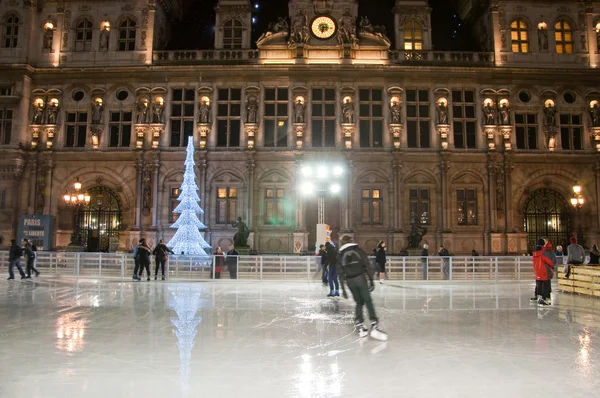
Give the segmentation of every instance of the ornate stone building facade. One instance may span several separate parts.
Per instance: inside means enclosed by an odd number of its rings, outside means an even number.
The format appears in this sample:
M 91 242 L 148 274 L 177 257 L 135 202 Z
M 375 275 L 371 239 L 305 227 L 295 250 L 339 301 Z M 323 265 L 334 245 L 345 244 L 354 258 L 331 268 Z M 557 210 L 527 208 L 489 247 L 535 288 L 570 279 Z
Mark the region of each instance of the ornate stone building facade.
M 430 8 L 425 0 L 399 0 L 392 11 L 395 28 L 391 33 L 359 16 L 356 0 L 290 0 L 288 16 L 281 16 L 255 44 L 251 43 L 251 6 L 248 0 L 220 0 L 217 6 L 214 50 L 164 51 L 172 21 L 181 11 L 177 0 L 112 2 L 4 0 L 0 4 L 0 228 L 4 248 L 15 232 L 18 214 L 49 214 L 55 217 L 55 246 L 64 249 L 76 229 L 90 249 L 129 250 L 141 235 L 153 242 L 172 237 L 173 209 L 182 177 L 187 139 L 193 137 L 197 150 L 197 170 L 208 243 L 224 247 L 234 236 L 233 220 L 241 216 L 251 230 L 251 245 L 261 253 L 299 253 L 313 250 L 318 200 L 304 196 L 298 184 L 303 166 L 343 164 L 345 171 L 341 179 L 326 171 L 327 183 L 340 183 L 342 191 L 325 199 L 325 221 L 332 226 L 334 238 L 349 233 L 368 249 L 385 239 L 396 254 L 405 248 L 412 227 L 428 228 L 424 239 L 432 248 L 444 244 L 452 253 L 526 253 L 538 237 L 546 236 L 561 244 L 580 229 L 589 244 L 600 238 L 600 78 L 596 70 L 600 59 L 600 1 L 463 1 L 461 15 L 470 21 L 485 53 L 444 52 L 432 50 Z M 62 199 L 77 177 L 93 198 L 86 209 L 69 208 Z M 569 204 L 574 184 L 580 183 L 586 203 L 578 213 Z

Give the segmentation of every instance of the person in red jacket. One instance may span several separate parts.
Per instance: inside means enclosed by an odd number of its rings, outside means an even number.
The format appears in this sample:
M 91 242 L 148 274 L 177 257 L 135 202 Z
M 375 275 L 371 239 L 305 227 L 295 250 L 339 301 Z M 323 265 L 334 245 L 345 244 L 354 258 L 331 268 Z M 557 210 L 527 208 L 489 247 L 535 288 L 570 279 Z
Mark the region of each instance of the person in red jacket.
M 554 274 L 554 262 L 545 246 L 546 242 L 541 238 L 537 243 L 537 250 L 533 252 L 533 257 L 532 255 L 534 272 L 536 279 L 536 290 L 538 297 L 538 306 L 547 306 L 551 304 L 548 301 L 550 294 L 551 281 Z

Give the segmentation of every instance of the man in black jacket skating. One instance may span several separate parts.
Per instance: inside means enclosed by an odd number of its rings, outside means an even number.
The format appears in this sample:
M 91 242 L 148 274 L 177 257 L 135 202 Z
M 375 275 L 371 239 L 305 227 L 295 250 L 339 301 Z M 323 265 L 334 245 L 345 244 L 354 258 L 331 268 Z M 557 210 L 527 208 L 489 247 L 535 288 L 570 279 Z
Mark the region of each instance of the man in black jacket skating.
M 22 268 L 19 263 L 20 263 L 20 259 L 22 255 L 22 251 L 21 247 L 17 244 L 15 239 L 11 239 L 11 245 L 9 251 L 9 276 L 8 280 L 12 280 L 15 279 L 14 276 L 13 268 L 15 264 L 20 274 L 22 279 L 27 278 Z
M 344 236 L 341 241 L 342 245 L 339 251 L 340 280 L 344 298 L 348 298 L 345 288 L 346 281 L 356 303 L 355 326 L 358 331 L 360 337 L 365 337 L 369 335 L 375 339 L 384 341 L 388 338 L 387 334 L 380 329 L 371 297 L 370 292 L 374 290 L 373 276 L 374 271 L 370 266 L 370 261 L 365 252 L 356 244 L 352 243 L 352 239 L 348 236 Z M 371 322 L 369 330 L 364 326 L 363 307 L 366 304 Z

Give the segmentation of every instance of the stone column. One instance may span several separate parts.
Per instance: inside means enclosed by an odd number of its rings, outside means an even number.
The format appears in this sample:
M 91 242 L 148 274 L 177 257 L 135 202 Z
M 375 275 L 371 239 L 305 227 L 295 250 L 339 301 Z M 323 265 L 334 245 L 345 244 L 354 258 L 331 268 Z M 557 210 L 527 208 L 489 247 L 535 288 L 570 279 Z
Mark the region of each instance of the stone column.
M 158 195 L 158 185 L 159 177 L 160 161 L 157 159 L 153 165 L 152 170 L 152 180 L 153 178 L 152 187 L 152 228 L 157 230 L 158 222 L 158 213 L 159 209 L 158 202 L 159 204 Z
M 449 164 L 449 157 L 443 154 L 440 163 L 440 180 L 441 196 L 440 194 L 441 202 L 441 227 L 442 231 L 447 230 L 448 226 L 448 216 L 447 214 L 449 202 L 448 193 L 448 181 L 447 183 Z M 440 207 L 438 205 L 438 210 Z
M 37 172 L 38 166 L 36 160 L 31 160 L 28 167 L 24 169 L 24 181 L 27 181 L 29 185 L 28 190 L 27 213 L 32 215 L 35 211 L 36 200 Z
M 246 164 L 247 170 L 248 185 L 247 212 L 247 224 L 249 229 L 252 229 L 254 225 L 254 188 L 254 175 L 255 167 L 254 152 L 248 152 L 248 159 Z
M 207 201 L 206 197 L 207 177 L 207 166 L 206 153 L 200 151 L 199 156 L 199 161 L 197 162 L 197 166 L 199 170 L 200 181 L 199 182 L 199 195 L 201 199 L 200 207 L 206 212 L 200 215 L 199 216 L 201 222 L 207 225 L 205 217 L 208 210 L 205 206 Z
M 32 138 L 30 134 L 29 124 L 30 122 L 29 118 L 31 102 L 31 77 L 23 75 L 22 90 L 21 89 L 22 96 L 19 102 L 18 111 L 18 118 L 14 130 L 15 134 L 12 135 L 10 145 L 17 145 L 21 142 L 26 144 L 30 143 Z
M 506 232 L 514 230 L 514 212 L 512 194 L 512 176 L 511 174 L 514 167 L 512 163 L 512 153 L 505 153 L 504 166 L 504 181 L 505 187 L 504 191 L 505 195 L 505 226 Z
M 45 185 L 44 187 L 45 191 L 43 192 L 44 198 L 44 205 L 43 214 L 50 215 L 52 207 L 51 206 L 52 193 L 53 189 L 52 183 L 53 179 L 53 162 L 51 159 L 47 161 L 45 172 Z
M 142 202 L 142 188 L 143 166 L 143 161 L 139 158 L 134 164 L 136 171 L 135 194 L 135 212 L 134 210 L 135 218 L 134 223 L 133 230 L 141 230 Z
M 390 198 L 390 206 L 391 204 L 390 215 L 394 218 L 391 226 L 395 231 L 401 229 L 402 209 L 402 199 L 400 191 L 400 179 L 402 164 L 398 159 L 394 159 L 392 166 L 393 168 L 393 186 L 392 195 Z
M 352 160 L 349 160 L 347 170 L 346 176 L 346 181 L 347 203 L 346 210 L 347 218 L 346 222 L 347 230 L 352 231 L 354 226 L 354 203 L 353 199 L 354 195 L 352 194 L 354 190 L 353 182 L 354 170 L 354 164 Z

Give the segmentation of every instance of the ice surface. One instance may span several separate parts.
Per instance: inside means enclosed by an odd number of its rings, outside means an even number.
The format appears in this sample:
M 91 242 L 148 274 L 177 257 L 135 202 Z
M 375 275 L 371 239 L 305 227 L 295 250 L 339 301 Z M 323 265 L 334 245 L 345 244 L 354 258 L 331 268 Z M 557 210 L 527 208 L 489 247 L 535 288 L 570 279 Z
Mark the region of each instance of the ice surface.
M 534 283 L 478 284 L 414 283 L 391 282 L 375 288 L 374 300 L 389 342 L 360 339 L 353 331 L 353 301 L 324 298 L 328 291 L 318 283 L 221 281 L 192 283 L 180 282 L 128 282 L 106 279 L 65 279 L 41 278 L 34 281 L 0 281 L 0 333 L 2 337 L 0 397 L 223 397 L 505 397 L 598 397 L 600 389 L 600 300 L 554 293 L 554 307 L 541 309 L 529 303 Z

